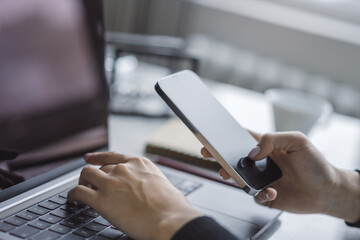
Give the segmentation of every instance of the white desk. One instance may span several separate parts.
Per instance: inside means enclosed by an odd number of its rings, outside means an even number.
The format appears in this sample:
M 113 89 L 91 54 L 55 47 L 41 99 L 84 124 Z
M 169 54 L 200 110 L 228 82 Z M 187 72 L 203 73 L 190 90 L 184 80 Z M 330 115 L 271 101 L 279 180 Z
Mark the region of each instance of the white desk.
M 316 127 L 310 135 L 312 141 L 331 163 L 338 167 L 351 169 L 360 168 L 360 120 L 337 114 L 334 114 L 326 125 Z M 360 229 L 347 227 L 342 220 L 331 217 L 319 215 L 303 215 L 283 213 L 280 219 L 281 223 L 280 228 L 269 238 L 278 240 L 315 239 L 326 239 L 330 240 L 347 239 L 360 239 Z M 270 105 L 266 102 L 262 94 L 224 84 L 212 84 L 214 93 L 225 106 L 244 127 L 260 132 L 267 132 L 272 131 L 272 114 Z M 145 140 L 167 121 L 163 119 L 149 119 L 134 117 L 114 116 L 110 116 L 109 120 L 110 134 L 110 148 L 115 151 L 139 155 L 143 155 Z

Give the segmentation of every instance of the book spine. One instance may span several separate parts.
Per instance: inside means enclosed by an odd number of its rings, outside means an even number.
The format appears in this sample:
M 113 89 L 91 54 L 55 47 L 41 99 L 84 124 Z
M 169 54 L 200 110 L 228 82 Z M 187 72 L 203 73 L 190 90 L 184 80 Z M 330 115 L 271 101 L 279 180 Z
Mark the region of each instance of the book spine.
M 204 178 L 224 184 L 228 185 L 232 187 L 240 188 L 234 181 L 222 179 L 218 172 L 197 167 L 184 163 L 174 160 L 163 157 L 159 157 L 156 159 L 156 163 L 165 166 L 182 171 L 188 173 Z
M 183 162 L 189 164 L 212 170 L 214 170 L 219 171 L 221 168 L 220 164 L 215 161 L 211 161 L 206 159 L 193 156 L 176 151 L 169 149 L 167 149 L 163 148 L 149 144 L 146 147 L 145 152 L 151 154 L 153 154 L 166 157 L 175 160 Z

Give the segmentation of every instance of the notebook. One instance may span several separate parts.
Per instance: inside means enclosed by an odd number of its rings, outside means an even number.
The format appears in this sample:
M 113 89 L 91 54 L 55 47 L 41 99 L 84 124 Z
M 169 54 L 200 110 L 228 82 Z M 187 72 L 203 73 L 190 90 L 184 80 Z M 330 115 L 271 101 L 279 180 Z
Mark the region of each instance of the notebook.
M 180 119 L 176 118 L 172 118 L 161 128 L 147 140 L 145 149 L 146 153 L 159 155 L 179 161 L 214 170 L 220 170 L 221 166 L 217 163 L 215 159 L 209 159 L 203 158 L 200 152 L 203 146 L 196 138 L 186 126 L 182 123 Z

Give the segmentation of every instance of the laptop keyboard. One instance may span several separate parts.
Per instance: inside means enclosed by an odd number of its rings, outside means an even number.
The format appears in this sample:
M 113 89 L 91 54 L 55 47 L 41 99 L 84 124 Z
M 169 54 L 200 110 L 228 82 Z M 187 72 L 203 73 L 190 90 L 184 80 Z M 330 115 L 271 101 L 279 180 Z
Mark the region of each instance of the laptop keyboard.
M 52 240 L 56 239 L 65 240 L 81 240 L 85 239 L 98 240 L 116 240 L 114 239 L 130 240 L 131 238 L 127 236 L 121 231 L 112 226 L 107 220 L 98 214 L 95 210 L 84 204 L 74 204 L 67 202 L 67 190 L 55 196 L 49 198 L 9 217 L 0 221 L 0 231 L 17 237 L 21 239 L 38 240 Z M 168 179 L 175 187 L 186 196 L 198 189 L 202 184 L 173 175 L 165 174 Z

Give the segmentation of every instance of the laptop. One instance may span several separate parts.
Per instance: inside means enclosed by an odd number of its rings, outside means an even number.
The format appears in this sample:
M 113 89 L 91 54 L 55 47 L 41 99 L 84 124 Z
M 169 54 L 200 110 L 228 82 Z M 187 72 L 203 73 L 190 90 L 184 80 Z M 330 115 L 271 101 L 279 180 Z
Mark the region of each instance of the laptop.
M 84 153 L 94 151 L 106 151 L 108 146 L 107 117 L 108 90 L 104 72 L 104 39 L 103 8 L 101 0 L 65 0 L 59 1 L 37 0 L 2 0 L 0 4 L 0 178 L 0 239 L 22 239 L 41 240 L 64 239 L 130 239 L 121 230 L 117 229 L 90 207 L 82 204 L 73 205 L 67 202 L 67 192 L 77 184 L 79 174 L 85 163 L 82 158 Z M 167 167 L 158 165 L 172 184 L 187 197 L 193 206 L 207 215 L 211 216 L 240 239 L 255 239 L 263 236 L 264 232 L 272 228 L 281 211 L 265 208 L 255 203 L 252 198 L 236 188 Z

